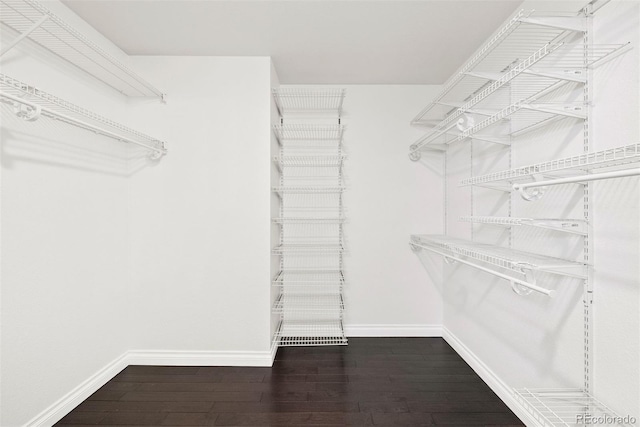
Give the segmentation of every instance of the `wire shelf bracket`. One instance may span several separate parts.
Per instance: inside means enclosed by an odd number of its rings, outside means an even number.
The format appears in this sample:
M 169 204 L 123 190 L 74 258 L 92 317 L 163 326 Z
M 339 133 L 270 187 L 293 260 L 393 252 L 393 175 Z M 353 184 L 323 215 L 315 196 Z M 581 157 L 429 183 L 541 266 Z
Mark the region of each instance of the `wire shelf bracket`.
M 156 97 L 165 102 L 165 94 L 86 37 L 41 4 L 34 0 L 0 0 L 0 22 L 17 33 L 16 38 L 3 47 L 0 56 L 4 54 L 23 40 L 29 39 L 67 61 L 120 92 L 128 96 Z
M 158 159 L 167 153 L 164 142 L 151 137 L 91 112 L 3 74 L 0 74 L 0 102 L 13 106 L 17 116 L 29 121 L 34 121 L 43 116 L 69 124 L 122 142 L 129 143 L 143 147 L 149 150 L 149 158 Z

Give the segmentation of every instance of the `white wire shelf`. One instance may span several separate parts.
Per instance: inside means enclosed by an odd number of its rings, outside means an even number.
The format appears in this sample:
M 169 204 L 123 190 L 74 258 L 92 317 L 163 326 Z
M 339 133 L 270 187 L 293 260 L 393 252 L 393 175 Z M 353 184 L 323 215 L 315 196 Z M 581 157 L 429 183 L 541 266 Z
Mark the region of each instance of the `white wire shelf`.
M 347 188 L 339 186 L 316 187 L 312 186 L 282 186 L 280 187 L 273 187 L 272 191 L 277 193 L 281 195 L 284 194 L 340 194 Z
M 112 138 L 116 140 L 141 146 L 150 150 L 154 159 L 167 153 L 163 142 L 87 110 L 3 74 L 0 74 L 0 101 L 13 107 L 17 115 L 28 121 L 33 121 L 43 116 L 82 128 L 86 130 Z
M 564 232 L 574 234 L 583 235 L 587 235 L 587 224 L 584 220 L 574 219 L 563 219 L 541 218 L 537 219 L 531 218 L 498 217 L 494 216 L 463 216 L 458 219 L 463 222 L 510 227 L 515 226 L 529 226 Z
M 298 294 L 282 293 L 276 300 L 273 305 L 272 312 L 281 314 L 288 313 L 302 312 L 307 313 L 316 312 L 341 314 L 344 310 L 344 302 L 341 294 Z
M 340 116 L 342 111 L 343 102 L 346 90 L 338 88 L 317 89 L 313 88 L 279 88 L 272 90 L 276 105 L 281 116 L 290 113 L 311 113 L 316 114 L 320 113 L 333 114 Z
M 586 266 L 582 263 L 502 247 L 436 235 L 412 235 L 412 241 L 425 245 L 432 246 L 449 251 L 453 254 L 467 257 L 503 268 L 518 272 L 534 270 L 573 277 L 586 278 Z
M 487 83 L 487 75 L 493 76 L 510 67 L 515 58 L 527 58 L 546 44 L 558 41 L 566 29 L 541 26 L 525 22 L 528 17 L 535 16 L 533 11 L 520 10 L 509 20 L 486 42 L 477 50 L 475 54 L 450 77 L 434 100 L 430 103 L 412 120 L 411 124 L 427 124 L 432 120 L 441 121 L 451 108 L 446 105 L 446 101 L 458 101 L 466 98 Z
M 317 321 L 313 322 L 307 321 L 299 321 L 283 320 L 280 324 L 277 332 L 275 336 L 275 343 L 279 346 L 297 346 L 320 345 L 348 345 L 348 340 L 344 333 L 342 322 L 338 320 L 332 321 Z
M 582 279 L 587 277 L 587 266 L 582 263 L 491 245 L 437 235 L 411 235 L 411 247 L 425 249 L 439 254 L 449 261 L 458 261 L 510 281 L 526 288 L 528 292 L 535 291 L 551 296 L 553 292 L 537 285 L 535 273 L 542 272 Z M 517 278 L 470 262 L 470 259 L 525 275 L 524 279 Z
M 0 0 L 0 21 L 18 34 L 13 42 L 7 40 L 2 50 L 2 55 L 20 41 L 27 38 L 45 48 L 69 62 L 111 87 L 128 96 L 156 97 L 163 98 L 163 93 L 122 63 L 39 3 L 33 0 Z
M 344 273 L 340 270 L 283 270 L 278 273 L 272 282 L 275 285 L 280 286 L 285 284 L 290 285 L 311 285 L 309 286 L 336 284 L 341 285 L 345 283 Z
M 286 167 L 326 167 L 341 168 L 346 158 L 344 155 L 316 155 L 312 156 L 294 155 L 285 155 L 280 157 L 274 157 L 273 161 L 278 165 L 281 170 Z
M 531 180 L 532 176 L 548 174 L 561 171 L 578 171 L 582 173 L 587 170 L 620 166 L 640 161 L 640 144 L 632 144 L 599 151 L 598 151 L 520 167 L 515 169 L 505 170 L 484 175 L 467 178 L 460 181 L 460 186 L 473 185 L 480 185 L 498 182 L 510 182 L 520 180 Z
M 497 80 L 506 79 L 503 83 L 524 72 L 530 72 L 529 68 L 536 64 L 543 70 L 531 70 L 535 74 L 540 73 L 563 79 L 571 76 L 563 75 L 563 69 L 571 69 L 597 66 L 616 56 L 630 47 L 629 45 L 595 45 L 593 49 L 586 51 L 576 45 L 566 46 L 552 54 L 555 47 L 560 46 L 573 34 L 579 34 L 586 30 L 586 19 L 581 16 L 550 12 L 544 13 L 520 10 L 483 45 L 444 85 L 442 91 L 410 123 L 420 125 L 433 125 L 446 119 L 448 115 L 455 111 L 451 104 L 462 100 L 468 100 Z M 551 51 L 541 52 L 547 45 L 551 47 Z
M 512 95 L 520 99 L 506 106 L 499 103 L 491 105 L 484 104 L 481 109 L 463 104 L 431 132 L 418 139 L 410 147 L 410 159 L 415 160 L 419 159 L 421 150 L 435 150 L 446 151 L 448 144 L 470 138 L 507 145 L 511 142 L 510 137 L 515 137 L 536 129 L 553 121 L 569 117 L 580 119 L 584 119 L 586 109 L 582 103 L 550 102 L 541 100 L 570 83 L 570 81 L 526 76 L 527 82 L 516 90 L 512 88 Z M 511 124 L 507 131 L 503 128 L 486 133 L 488 129 L 497 124 L 503 123 L 509 119 Z M 483 118 L 477 124 L 475 119 L 478 115 Z
M 623 418 L 588 393 L 578 389 L 518 389 L 513 391 L 516 399 L 526 411 L 530 414 L 540 427 L 581 426 L 592 424 L 623 426 L 631 426 L 630 417 Z
M 288 141 L 309 143 L 316 142 L 328 142 L 341 143 L 345 127 L 339 124 L 284 124 L 272 126 L 274 133 L 281 144 Z
M 295 253 L 301 254 L 332 253 L 344 253 L 345 249 L 342 244 L 318 243 L 284 243 L 272 249 L 272 254 Z
M 434 128 L 410 146 L 410 159 L 415 160 L 420 159 L 420 150 L 443 151 L 447 149 L 443 145 L 471 136 L 456 128 L 466 126 L 467 114 L 491 115 L 500 111 L 500 117 L 484 121 L 484 127 L 499 121 L 524 108 L 524 101 L 536 93 L 521 93 L 518 107 L 501 105 L 491 105 L 491 96 L 514 79 L 526 79 L 520 90 L 530 91 L 540 85 L 550 86 L 556 83 L 585 82 L 586 68 L 594 68 L 629 50 L 632 44 L 598 44 L 587 47 L 582 43 L 565 43 L 566 36 L 584 26 L 580 18 L 573 16 L 547 16 L 532 18 L 533 12 L 520 11 L 498 34 L 485 45 L 484 55 L 475 56 L 452 77 L 438 97 L 415 117 L 411 124 L 425 125 Z M 513 135 L 534 129 L 552 120 L 544 116 L 509 133 Z M 505 143 L 498 139 L 485 137 L 487 141 Z M 512 44 L 512 37 L 520 42 Z M 503 43 L 507 43 L 501 47 L 494 45 Z M 534 84 L 532 77 L 539 79 Z M 546 111 L 553 114 L 558 111 Z
M 347 219 L 344 217 L 279 217 L 277 218 L 273 218 L 272 222 L 283 225 L 284 224 L 294 224 L 329 225 L 336 225 L 344 223 Z

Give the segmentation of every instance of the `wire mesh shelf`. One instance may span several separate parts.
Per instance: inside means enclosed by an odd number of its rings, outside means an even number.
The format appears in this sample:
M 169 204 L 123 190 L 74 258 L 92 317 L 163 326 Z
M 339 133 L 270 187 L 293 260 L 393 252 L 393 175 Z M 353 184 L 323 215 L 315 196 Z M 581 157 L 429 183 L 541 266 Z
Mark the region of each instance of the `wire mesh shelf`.
M 460 181 L 460 186 L 471 185 L 478 185 L 502 181 L 508 182 L 525 179 L 531 179 L 532 176 L 560 171 L 569 171 L 573 170 L 583 172 L 590 169 L 614 167 L 636 162 L 640 161 L 640 144 L 631 144 L 604 150 L 588 153 L 521 167 L 509 170 L 505 170 L 484 175 L 467 178 Z
M 275 336 L 275 343 L 279 346 L 298 346 L 321 345 L 347 345 L 348 341 L 346 337 L 340 320 L 328 321 L 302 321 L 282 320 Z
M 122 93 L 128 96 L 163 97 L 163 93 L 96 44 L 83 35 L 39 3 L 33 0 L 0 0 L 0 22 L 18 33 L 16 41 L 26 37 L 57 55 Z M 14 44 L 10 43 L 7 48 L 3 48 L 3 53 Z
M 464 257 L 520 273 L 537 271 L 584 279 L 587 275 L 587 266 L 583 263 L 501 247 L 438 235 L 411 235 L 411 241 L 420 245 L 434 248 L 453 257 L 460 256 Z
M 494 76 L 512 65 L 514 58 L 527 58 L 546 44 L 559 41 L 561 35 L 567 31 L 566 29 L 545 27 L 525 22 L 525 19 L 535 15 L 533 11 L 520 10 L 504 25 L 464 64 L 460 68 L 443 86 L 442 90 L 434 100 L 429 104 L 412 120 L 412 124 L 429 124 L 431 120 L 441 121 L 452 109 L 446 105 L 446 101 L 458 101 L 466 98 L 487 84 L 487 75 Z
M 280 115 L 291 113 L 312 113 L 316 114 L 321 113 L 333 114 L 340 116 L 342 111 L 343 102 L 346 90 L 337 88 L 318 89 L 314 88 L 279 88 L 272 90 L 275 101 Z
M 513 391 L 516 399 L 541 427 L 574 426 L 582 426 L 591 424 L 625 426 L 634 425 L 630 417 L 621 417 L 605 405 L 589 394 L 580 389 L 518 389 Z
M 284 314 L 300 312 L 309 313 L 313 312 L 330 313 L 334 313 L 340 315 L 344 309 L 344 302 L 341 294 L 314 294 L 282 293 L 275 301 L 272 309 L 273 313 L 277 313 Z
M 284 243 L 272 249 L 272 254 L 295 253 L 312 253 L 310 254 L 319 253 L 344 253 L 346 248 L 341 244 L 333 244 L 325 243 L 327 244 L 315 243 Z
M 273 130 L 279 142 L 281 143 L 289 141 L 294 142 L 303 142 L 307 143 L 314 142 L 330 142 L 341 143 L 345 127 L 339 124 L 283 124 L 273 126 Z
M 585 69 L 599 66 L 631 48 L 631 44 L 594 44 L 587 46 L 581 41 L 569 40 L 570 36 L 587 30 L 585 17 L 558 14 L 542 15 L 532 11 L 521 10 L 503 27 L 464 65 L 448 81 L 439 95 L 413 119 L 412 124 L 429 126 L 433 129 L 410 146 L 410 153 L 412 160 L 417 160 L 421 149 L 443 151 L 438 145 L 460 140 L 469 137 L 455 127 L 465 126 L 468 120 L 467 113 L 489 115 L 511 106 L 497 104 L 492 106 L 492 96 L 512 80 L 528 79 L 520 87 L 530 91 L 538 85 L 549 85 L 562 82 L 584 83 L 586 76 Z M 490 122 L 485 120 L 483 125 L 492 124 L 520 110 L 524 104 L 521 100 L 517 109 L 509 108 L 507 113 L 500 111 L 500 117 Z M 520 128 L 521 133 L 534 125 L 542 125 L 553 119 L 544 117 Z M 535 94 L 522 93 L 518 99 L 525 100 Z M 539 82 L 532 84 L 531 77 L 537 78 Z M 519 134 L 515 131 L 509 134 Z
M 278 272 L 272 283 L 279 286 L 286 284 L 297 285 L 308 285 L 312 286 L 330 284 L 337 284 L 341 285 L 345 283 L 344 274 L 342 270 L 285 270 Z
M 540 219 L 528 218 L 500 217 L 491 216 L 463 216 L 458 219 L 463 222 L 467 222 L 481 224 L 495 225 L 508 227 L 515 226 L 530 226 L 581 235 L 587 235 L 587 224 L 584 220 L 572 219 L 538 218 Z
M 533 69 L 533 74 L 546 74 L 550 77 L 561 79 L 569 78 L 575 81 L 581 81 L 566 73 L 587 67 L 596 67 L 630 48 L 630 44 L 595 44 L 588 48 L 579 42 L 566 41 L 572 35 L 586 30 L 586 17 L 550 13 L 542 14 L 537 12 L 521 10 L 500 29 L 446 82 L 440 94 L 413 119 L 412 124 L 425 125 L 446 119 L 448 115 L 455 111 L 449 103 L 470 99 L 483 91 L 494 91 L 490 87 L 502 79 L 504 83 L 524 72 L 530 72 L 531 66 L 541 67 L 543 71 Z M 550 68 L 556 71 L 547 72 Z
M 343 192 L 346 188 L 345 187 L 337 186 L 318 187 L 312 186 L 283 186 L 279 187 L 273 187 L 272 191 L 281 194 L 323 194 L 339 194 Z
M 274 157 L 274 161 L 281 169 L 285 167 L 331 167 L 338 168 L 342 167 L 346 156 L 342 155 L 316 155 L 312 156 L 294 155 L 286 155 L 279 157 Z
M 272 221 L 277 224 L 304 224 L 335 225 L 344 223 L 347 219 L 344 217 L 279 217 L 277 218 L 273 218 Z
M 32 121 L 44 116 L 66 123 L 121 141 L 141 146 L 151 150 L 155 158 L 166 153 L 164 142 L 156 139 L 89 111 L 41 90 L 0 73 L 0 102 L 13 106 L 16 114 L 26 120 Z

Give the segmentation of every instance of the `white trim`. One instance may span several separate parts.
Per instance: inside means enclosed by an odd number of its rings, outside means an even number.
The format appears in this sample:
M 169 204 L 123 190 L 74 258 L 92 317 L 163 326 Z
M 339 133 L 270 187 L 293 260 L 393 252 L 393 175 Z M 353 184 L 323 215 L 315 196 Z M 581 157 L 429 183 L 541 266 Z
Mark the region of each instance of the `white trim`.
M 523 422 L 526 426 L 537 426 L 539 425 L 530 415 L 528 411 L 515 399 L 513 389 L 510 387 L 499 377 L 479 358 L 466 346 L 449 330 L 443 326 L 443 337 L 446 341 L 499 397 Z
M 348 337 L 442 337 L 442 325 L 436 324 L 350 324 L 345 325 L 345 335 Z
M 128 357 L 127 361 L 129 365 L 147 365 L 170 366 L 227 366 L 268 367 L 272 366 L 272 351 L 247 351 L 243 352 L 235 351 L 175 351 L 153 350 L 133 350 L 128 352 Z
M 199 366 L 242 366 L 271 367 L 278 347 L 274 345 L 270 351 L 248 351 L 244 352 L 230 351 L 184 351 L 138 350 L 128 351 L 107 365 L 43 411 L 38 415 L 26 423 L 24 427 L 49 427 L 60 420 L 129 365 Z
M 25 427 L 46 426 L 50 426 L 56 423 L 109 381 L 125 368 L 128 366 L 127 359 L 128 354 L 125 353 L 108 364 L 68 393 L 25 424 Z

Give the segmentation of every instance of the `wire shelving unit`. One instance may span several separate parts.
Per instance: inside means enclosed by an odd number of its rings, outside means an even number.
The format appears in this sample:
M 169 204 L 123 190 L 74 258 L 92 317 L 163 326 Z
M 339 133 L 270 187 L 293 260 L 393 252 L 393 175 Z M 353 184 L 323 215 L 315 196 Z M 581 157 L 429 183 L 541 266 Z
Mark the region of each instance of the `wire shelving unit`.
M 497 143 L 505 143 L 500 137 L 476 133 L 517 113 L 516 119 L 524 114 L 539 113 L 525 119 L 520 129 L 514 129 L 508 134 L 515 136 L 544 125 L 550 121 L 565 117 L 583 118 L 580 106 L 562 105 L 533 105 L 537 99 L 568 83 L 586 83 L 585 68 L 594 68 L 616 57 L 630 48 L 630 44 L 591 44 L 570 39 L 586 30 L 586 18 L 577 16 L 540 15 L 533 11 L 521 10 L 456 73 L 448 81 L 439 95 L 413 119 L 412 124 L 426 126 L 433 129 L 410 146 L 410 159 L 419 160 L 421 150 L 438 151 L 447 150 L 445 145 L 471 137 Z M 507 89 L 514 93 L 509 84 L 514 80 L 520 80 L 517 102 L 505 105 L 496 95 Z M 479 117 L 482 124 L 474 125 Z
M 579 389 L 513 389 L 517 401 L 535 426 L 568 426 L 593 424 L 578 416 L 610 417 L 598 424 L 629 425 L 593 396 L 593 350 L 593 227 L 593 181 L 640 175 L 640 144 L 631 144 L 594 152 L 591 130 L 593 69 L 630 50 L 632 44 L 595 44 L 591 30 L 595 13 L 610 0 L 593 0 L 576 13 L 539 12 L 519 10 L 443 85 L 443 89 L 410 123 L 427 128 L 424 135 L 410 146 L 409 158 L 418 161 L 424 151 L 443 153 L 445 234 L 447 229 L 447 164 L 450 144 L 462 141 L 469 142 L 469 149 L 454 152 L 454 156 L 468 155 L 472 176 L 461 180 L 459 186 L 477 186 L 511 193 L 515 191 L 526 201 L 539 200 L 550 185 L 579 184 L 583 197 L 563 211 L 570 212 L 582 208 L 581 218 L 570 219 L 547 217 L 520 217 L 512 215 L 514 204 L 523 202 L 512 194 L 500 199 L 500 206 L 487 209 L 486 200 L 498 200 L 487 192 L 476 197 L 474 187 L 469 190 L 470 214 L 458 219 L 474 224 L 469 230 L 471 240 L 454 239 L 446 236 L 412 235 L 409 243 L 414 251 L 427 250 L 442 256 L 445 262 L 464 264 L 506 280 L 519 295 L 537 293 L 553 297 L 554 290 L 542 287 L 537 279 L 556 282 L 555 276 L 573 278 L 582 284 L 582 321 L 583 387 Z M 517 167 L 512 166 L 515 141 L 533 130 L 549 130 L 548 126 L 560 120 L 566 121 L 554 128 L 577 137 L 554 141 L 540 140 L 541 145 L 575 143 L 578 155 Z M 580 243 L 579 260 L 559 258 L 513 250 L 515 240 L 520 237 L 513 227 L 535 227 L 574 235 L 572 242 Z M 484 155 L 497 152 L 502 162 L 507 162 L 506 170 L 477 175 L 473 173 L 479 149 L 483 168 L 487 165 Z M 500 234 L 503 245 L 489 245 L 475 242 L 475 235 L 481 230 L 483 236 L 496 236 L 475 225 L 505 226 L 506 231 Z M 487 212 L 498 212 L 503 216 L 483 216 Z M 489 149 L 485 142 L 499 144 Z M 532 134 L 527 143 L 535 143 Z
M 588 231 L 586 221 L 582 219 L 568 219 L 546 218 L 524 218 L 508 217 L 486 216 L 463 216 L 458 219 L 463 222 L 501 226 L 507 227 L 518 226 L 528 226 L 541 228 L 580 235 L 586 235 Z
M 601 419 L 606 421 L 597 424 L 624 426 L 630 426 L 629 417 L 623 418 L 585 391 L 578 389 L 525 389 L 514 390 L 514 396 L 521 405 L 542 427 L 572 426 L 594 424 L 593 420 Z
M 120 141 L 140 146 L 149 150 L 151 158 L 158 158 L 167 153 L 164 142 L 120 124 L 34 87 L 0 73 L 0 102 L 12 106 L 17 115 L 27 121 L 33 121 L 42 116 L 62 122 Z
M 280 257 L 280 270 L 271 283 L 277 294 L 271 311 L 278 317 L 279 327 L 274 339 L 278 346 L 315 345 L 347 345 L 342 322 L 344 309 L 343 288 L 345 283 L 343 257 L 345 253 L 343 226 L 345 219 L 342 193 L 347 189 L 343 184 L 343 169 L 346 158 L 343 149 L 343 136 L 345 127 L 341 123 L 342 106 L 345 93 L 343 89 L 282 88 L 272 91 L 280 116 L 280 123 L 272 128 L 279 145 L 279 155 L 272 158 L 279 173 L 279 184 L 271 189 L 280 196 L 280 213 L 271 221 L 279 227 L 279 242 L 272 250 L 272 255 Z
M 343 101 L 346 93 L 345 89 L 336 88 L 332 89 L 300 88 L 279 88 L 273 90 L 273 95 L 279 112 L 281 116 L 293 113 L 329 114 L 333 115 L 340 116 L 342 112 Z
M 163 99 L 165 95 L 159 90 L 136 73 L 49 10 L 40 3 L 33 0 L 0 0 L 0 22 L 16 33 L 16 38 L 6 43 L 2 50 L 2 55 L 22 40 L 27 39 L 38 44 L 120 92 L 128 96 L 139 97 L 157 97 Z

